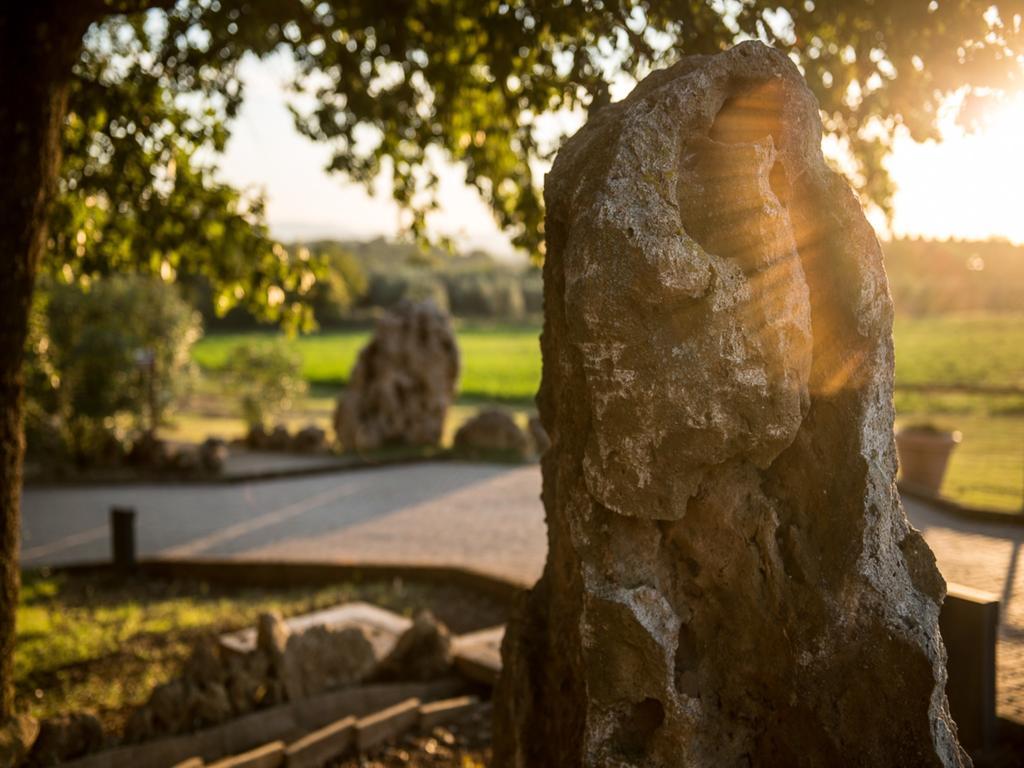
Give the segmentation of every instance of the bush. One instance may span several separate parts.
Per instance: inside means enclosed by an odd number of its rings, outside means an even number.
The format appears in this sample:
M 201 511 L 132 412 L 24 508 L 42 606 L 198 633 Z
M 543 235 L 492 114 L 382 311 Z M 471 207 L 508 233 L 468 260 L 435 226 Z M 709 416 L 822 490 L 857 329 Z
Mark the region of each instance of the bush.
M 93 281 L 88 286 L 59 284 L 41 288 L 31 323 L 28 348 L 27 376 L 29 396 L 37 413 L 55 417 L 74 456 L 81 462 L 109 443 L 114 416 L 123 412 L 130 413 L 139 428 L 153 432 L 164 420 L 167 411 L 183 392 L 193 371 L 189 350 L 201 334 L 198 316 L 181 298 L 175 287 L 152 277 L 118 276 Z
M 471 271 L 456 272 L 446 276 L 450 304 L 452 313 L 458 316 L 512 319 L 520 319 L 525 311 L 524 297 L 520 281 L 517 275 L 493 269 L 478 269 Z
M 525 272 L 522 277 L 522 288 L 525 311 L 532 315 L 540 315 L 543 311 L 543 278 L 540 270 L 534 268 Z
M 326 249 L 322 254 L 326 262 L 325 274 L 313 289 L 310 299 L 317 322 L 326 326 L 336 325 L 347 320 L 353 307 L 365 297 L 369 288 L 369 281 L 360 263 L 351 253 L 340 248 Z
M 233 348 L 228 356 L 224 370 L 226 387 L 229 395 L 238 398 L 243 417 L 250 429 L 263 427 L 269 417 L 277 415 L 289 408 L 295 399 L 305 393 L 307 385 L 301 374 L 302 357 L 281 338 L 270 341 L 257 341 L 244 343 Z

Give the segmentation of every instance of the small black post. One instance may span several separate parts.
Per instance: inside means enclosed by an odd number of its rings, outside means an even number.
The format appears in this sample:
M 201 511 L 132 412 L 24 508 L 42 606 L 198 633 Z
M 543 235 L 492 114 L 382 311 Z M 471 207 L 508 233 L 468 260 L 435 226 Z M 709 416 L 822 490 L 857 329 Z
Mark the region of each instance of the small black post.
M 119 570 L 132 570 L 136 564 L 135 521 L 136 512 L 133 508 L 110 507 L 110 515 L 112 558 L 115 568 Z

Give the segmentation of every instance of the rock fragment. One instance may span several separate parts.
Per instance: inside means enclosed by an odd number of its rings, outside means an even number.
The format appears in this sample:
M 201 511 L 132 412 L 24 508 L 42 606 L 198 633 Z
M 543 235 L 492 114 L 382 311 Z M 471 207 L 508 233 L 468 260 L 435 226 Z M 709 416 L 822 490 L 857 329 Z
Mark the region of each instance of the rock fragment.
M 484 409 L 463 424 L 455 434 L 453 445 L 456 452 L 470 457 L 504 456 L 515 458 L 525 458 L 529 453 L 529 443 L 526 436 L 508 412 L 498 409 Z

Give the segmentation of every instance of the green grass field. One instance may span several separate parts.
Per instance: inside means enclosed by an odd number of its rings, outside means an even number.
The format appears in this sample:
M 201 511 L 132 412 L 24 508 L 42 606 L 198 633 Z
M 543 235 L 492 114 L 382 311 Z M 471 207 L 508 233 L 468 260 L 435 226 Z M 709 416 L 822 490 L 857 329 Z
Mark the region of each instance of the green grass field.
M 521 403 L 531 403 L 540 381 L 539 327 L 531 326 L 491 326 L 467 325 L 459 328 L 458 339 L 462 362 L 461 393 L 464 398 Z M 313 385 L 341 386 L 347 378 L 359 351 L 369 338 L 370 332 L 361 330 L 312 334 L 297 338 L 292 341 L 302 356 L 304 377 Z M 223 366 L 231 349 L 238 344 L 269 334 L 218 334 L 203 338 L 194 349 L 194 359 L 206 371 L 215 372 Z
M 1017 513 L 1024 504 L 1024 315 L 969 314 L 918 318 L 898 317 L 895 330 L 898 423 L 928 422 L 960 430 L 965 438 L 952 459 L 942 492 L 959 502 Z M 463 368 L 461 384 L 462 404 L 450 421 L 448 433 L 470 413 L 473 402 L 499 402 L 529 409 L 540 379 L 539 327 L 529 326 L 462 324 L 457 329 Z M 343 384 L 360 348 L 370 336 L 368 331 L 323 333 L 297 338 L 292 342 L 302 355 L 304 374 L 320 397 L 307 398 L 303 410 L 292 421 L 311 420 L 327 425 L 334 391 Z M 211 334 L 195 346 L 194 358 L 207 373 L 215 373 L 223 364 L 231 347 L 262 334 Z M 1023 393 L 999 394 L 921 391 L 900 385 L 960 388 L 1018 388 Z M 186 432 L 199 434 L 208 421 L 189 422 L 190 414 L 183 414 L 179 422 Z M 238 432 L 242 424 L 235 418 L 229 429 Z
M 1014 387 L 1024 390 L 1024 315 L 996 315 L 971 314 L 915 318 L 897 318 L 894 330 L 896 357 L 896 378 L 898 386 L 915 384 L 983 387 Z

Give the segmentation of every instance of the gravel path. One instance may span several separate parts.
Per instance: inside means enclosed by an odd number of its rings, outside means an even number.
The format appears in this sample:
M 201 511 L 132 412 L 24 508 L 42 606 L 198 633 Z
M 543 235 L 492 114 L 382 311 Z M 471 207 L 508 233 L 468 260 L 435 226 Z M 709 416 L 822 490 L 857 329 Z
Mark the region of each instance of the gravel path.
M 546 533 L 540 500 L 540 468 L 445 462 L 352 471 L 329 475 L 234 485 L 148 485 L 65 488 L 27 488 L 23 500 L 23 564 L 31 566 L 109 559 L 108 509 L 112 504 L 136 507 L 139 554 L 172 557 L 243 557 L 249 559 L 326 560 L 455 564 L 527 583 L 534 581 L 542 570 L 546 549 Z M 1021 562 L 1024 526 L 970 523 L 909 499 L 904 504 L 912 523 L 924 533 L 947 580 L 995 593 L 1003 603 L 998 654 L 1000 715 L 1024 722 L 1024 566 Z

